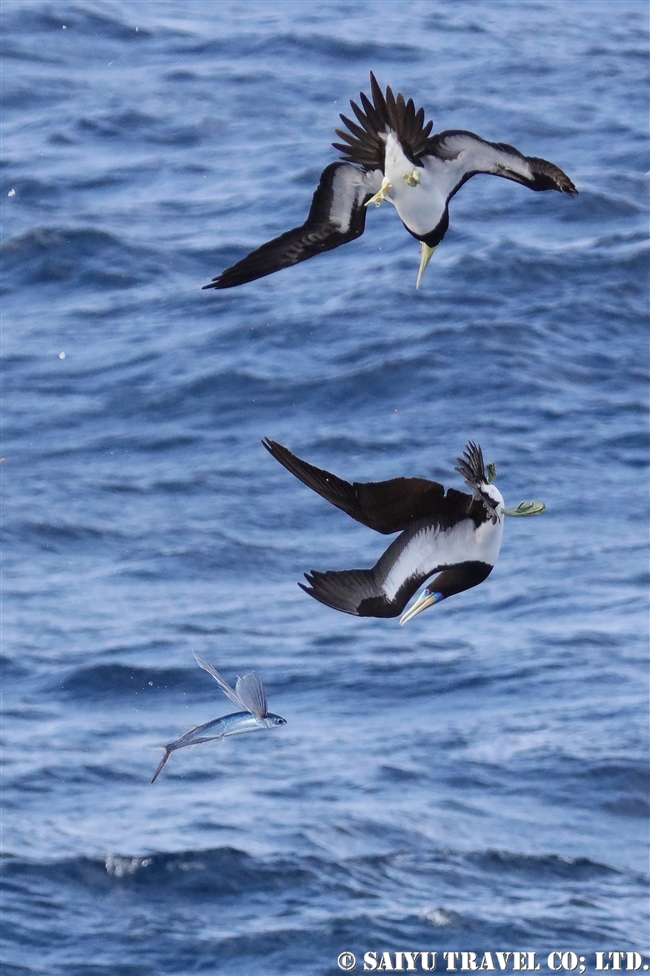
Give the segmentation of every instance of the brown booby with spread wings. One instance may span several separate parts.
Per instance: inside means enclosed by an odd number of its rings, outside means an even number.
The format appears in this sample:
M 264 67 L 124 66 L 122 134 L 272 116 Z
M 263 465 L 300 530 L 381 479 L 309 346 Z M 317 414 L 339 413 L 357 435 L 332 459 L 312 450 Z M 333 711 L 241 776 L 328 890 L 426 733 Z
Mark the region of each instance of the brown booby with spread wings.
M 344 143 L 334 143 L 333 147 L 343 152 L 342 161 L 329 164 L 322 173 L 306 222 L 263 245 L 213 279 L 205 288 L 225 289 L 250 282 L 356 239 L 364 232 L 367 208 L 372 202 L 379 206 L 384 200 L 394 206 L 407 231 L 420 242 L 422 250 L 416 288 L 432 255 L 449 227 L 449 201 L 468 179 L 480 173 L 500 176 L 538 191 L 554 190 L 571 195 L 579 193 L 573 183 L 559 167 L 541 158 L 524 155 L 510 145 L 487 141 L 466 130 L 447 130 L 431 136 L 432 122 L 424 122 L 424 108 L 416 110 L 413 102 L 387 88 L 384 95 L 372 72 L 370 76 L 372 100 L 360 93 L 361 107 L 352 101 L 351 106 L 357 122 L 340 115 L 348 131 L 335 130 Z
M 496 472 L 491 464 L 486 475 L 481 447 L 470 441 L 456 469 L 465 479 L 471 494 L 420 478 L 398 478 L 376 483 L 349 483 L 302 460 L 274 440 L 266 439 L 262 442 L 274 458 L 306 485 L 357 521 L 383 534 L 401 532 L 371 569 L 306 573 L 307 584 L 299 584 L 307 593 L 327 606 L 357 616 L 391 617 L 400 615 L 420 586 L 432 575 L 437 574 L 422 596 L 401 619 L 402 624 L 430 605 L 482 583 L 493 569 L 500 550 L 504 515 L 536 515 L 544 511 L 545 505 L 535 502 L 523 502 L 514 510 L 505 509 L 502 495 L 492 482 Z

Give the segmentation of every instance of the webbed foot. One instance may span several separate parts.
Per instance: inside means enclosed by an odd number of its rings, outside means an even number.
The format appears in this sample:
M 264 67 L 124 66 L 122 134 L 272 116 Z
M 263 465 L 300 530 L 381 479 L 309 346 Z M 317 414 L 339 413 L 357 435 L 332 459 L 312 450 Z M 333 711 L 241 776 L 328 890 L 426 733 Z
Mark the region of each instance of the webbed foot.
M 504 515 L 524 517 L 538 515 L 544 512 L 546 508 L 545 504 L 534 501 L 527 502 L 525 501 L 521 501 L 515 510 L 509 510 L 504 508 L 502 511 Z
M 373 203 L 378 207 L 379 207 L 386 197 L 388 191 L 391 189 L 392 185 L 386 176 L 384 176 L 380 190 L 371 197 L 365 204 L 366 207 Z
M 421 183 L 418 169 L 414 168 L 410 174 L 404 174 L 403 178 L 409 187 L 414 187 Z

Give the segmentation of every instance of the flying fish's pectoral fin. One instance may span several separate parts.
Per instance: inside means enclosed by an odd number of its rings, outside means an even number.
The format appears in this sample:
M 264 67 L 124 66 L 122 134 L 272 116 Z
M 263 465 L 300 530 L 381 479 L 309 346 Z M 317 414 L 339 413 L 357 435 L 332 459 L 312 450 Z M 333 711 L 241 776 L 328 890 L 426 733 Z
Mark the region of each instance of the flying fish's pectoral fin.
M 246 708 L 236 690 L 229 685 L 216 670 L 213 665 L 208 662 L 200 655 L 193 651 L 195 659 L 201 668 L 211 675 L 218 684 L 221 689 L 228 698 L 240 707 Z M 190 731 L 184 738 L 192 734 Z M 192 732 L 197 731 L 194 728 Z
M 243 706 L 259 720 L 263 719 L 268 713 L 266 696 L 263 684 L 259 676 L 255 671 L 248 674 L 237 678 L 236 687 L 236 692 Z

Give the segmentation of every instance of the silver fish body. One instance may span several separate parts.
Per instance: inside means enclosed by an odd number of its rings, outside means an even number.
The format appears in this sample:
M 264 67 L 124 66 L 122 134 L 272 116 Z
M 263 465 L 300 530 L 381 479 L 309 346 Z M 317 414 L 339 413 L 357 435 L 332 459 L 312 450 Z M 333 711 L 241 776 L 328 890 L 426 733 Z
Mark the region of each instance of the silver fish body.
M 165 745 L 165 753 L 151 781 L 153 784 L 173 751 L 211 741 L 217 741 L 229 736 L 282 726 L 287 723 L 285 719 L 272 713 L 268 713 L 264 718 L 258 718 L 248 712 L 237 712 L 219 718 L 199 726 L 189 731 L 173 742 Z
M 269 728 L 286 724 L 286 720 L 269 712 L 265 718 L 258 718 L 248 712 L 238 712 L 223 716 L 189 731 L 166 747 L 173 751 L 176 749 L 197 744 L 205 741 L 218 740 L 227 736 Z

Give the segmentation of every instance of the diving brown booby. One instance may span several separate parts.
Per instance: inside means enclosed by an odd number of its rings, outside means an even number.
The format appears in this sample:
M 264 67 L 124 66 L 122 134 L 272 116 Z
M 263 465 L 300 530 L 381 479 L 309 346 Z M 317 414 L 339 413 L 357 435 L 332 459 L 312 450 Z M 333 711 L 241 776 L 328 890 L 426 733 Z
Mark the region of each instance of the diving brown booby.
M 305 573 L 308 585 L 299 584 L 303 590 L 327 606 L 357 616 L 392 617 L 400 615 L 415 592 L 432 574 L 438 574 L 419 599 L 401 619 L 402 624 L 431 605 L 483 582 L 493 569 L 500 550 L 504 515 L 536 515 L 544 511 L 545 505 L 535 502 L 522 502 L 516 510 L 505 509 L 501 492 L 491 483 L 496 472 L 492 464 L 486 474 L 481 447 L 470 441 L 456 469 L 464 478 L 472 494 L 449 488 L 446 492 L 441 484 L 421 478 L 398 478 L 376 483 L 349 483 L 300 459 L 275 441 L 264 439 L 262 443 L 274 458 L 306 485 L 357 521 L 383 534 L 400 532 L 372 569 Z
M 370 75 L 372 103 L 364 93 L 360 94 L 361 107 L 350 101 L 357 123 L 343 115 L 339 116 L 349 131 L 334 130 L 344 142 L 332 145 L 343 154 L 342 161 L 329 164 L 321 175 L 306 222 L 268 242 L 214 278 L 205 288 L 225 289 L 256 280 L 358 238 L 364 232 L 367 206 L 374 202 L 378 207 L 384 200 L 395 207 L 407 231 L 419 241 L 422 249 L 416 288 L 433 253 L 449 228 L 449 201 L 468 179 L 480 173 L 500 176 L 538 191 L 554 190 L 574 196 L 579 191 L 561 169 L 542 158 L 526 156 L 508 144 L 487 141 L 466 130 L 447 130 L 431 136 L 432 122 L 424 122 L 424 108 L 416 110 L 413 102 L 387 88 L 384 96 L 372 71 Z

